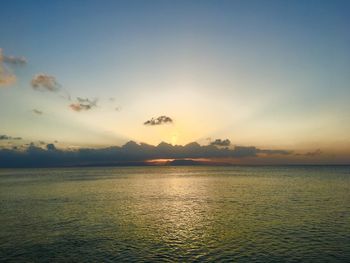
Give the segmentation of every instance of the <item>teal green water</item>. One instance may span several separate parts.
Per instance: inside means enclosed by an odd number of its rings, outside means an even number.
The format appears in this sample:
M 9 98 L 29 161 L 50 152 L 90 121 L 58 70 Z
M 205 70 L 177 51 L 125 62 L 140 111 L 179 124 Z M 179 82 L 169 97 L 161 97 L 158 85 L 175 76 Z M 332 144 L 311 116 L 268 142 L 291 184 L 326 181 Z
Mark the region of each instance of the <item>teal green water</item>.
M 114 262 L 119 261 L 180 262 L 350 262 L 350 167 L 149 167 L 103 168 L 37 169 L 22 169 L 0 170 L 0 261 L 11 262 Z

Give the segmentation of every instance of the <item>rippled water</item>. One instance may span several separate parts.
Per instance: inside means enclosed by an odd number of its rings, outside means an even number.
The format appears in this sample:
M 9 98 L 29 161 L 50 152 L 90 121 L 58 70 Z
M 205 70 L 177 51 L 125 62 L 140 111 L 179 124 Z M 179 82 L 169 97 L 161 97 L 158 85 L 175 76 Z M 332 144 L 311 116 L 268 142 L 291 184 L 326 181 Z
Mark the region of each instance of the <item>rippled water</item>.
M 0 261 L 27 262 L 61 262 L 168 261 L 204 262 L 208 261 L 267 262 L 350 262 L 350 167 L 136 167 L 124 168 L 21 169 L 13 170 L 0 170 Z

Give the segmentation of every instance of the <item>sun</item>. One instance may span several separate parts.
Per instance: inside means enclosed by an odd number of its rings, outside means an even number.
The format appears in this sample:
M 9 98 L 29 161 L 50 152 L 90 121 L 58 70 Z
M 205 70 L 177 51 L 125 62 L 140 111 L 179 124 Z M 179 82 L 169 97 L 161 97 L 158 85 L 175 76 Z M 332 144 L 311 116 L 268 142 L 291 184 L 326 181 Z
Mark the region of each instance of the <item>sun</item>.
M 176 145 L 178 141 L 178 134 L 176 133 L 172 133 L 171 138 L 171 143 L 172 145 Z

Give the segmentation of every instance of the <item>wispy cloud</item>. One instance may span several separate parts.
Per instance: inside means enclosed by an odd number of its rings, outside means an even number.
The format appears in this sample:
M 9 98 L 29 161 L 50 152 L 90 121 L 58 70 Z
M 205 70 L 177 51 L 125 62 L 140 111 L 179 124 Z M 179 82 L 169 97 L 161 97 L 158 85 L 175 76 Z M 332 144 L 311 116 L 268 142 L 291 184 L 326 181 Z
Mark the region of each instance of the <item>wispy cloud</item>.
M 229 139 L 223 139 L 225 140 L 220 139 L 216 139 L 216 140 L 210 143 L 211 145 L 218 146 L 230 146 L 231 143 Z
M 314 157 L 312 156 L 317 156 L 322 154 L 322 151 L 319 149 L 317 149 L 317 150 L 305 153 L 304 155 L 307 156 Z
M 64 99 L 70 101 L 71 101 L 71 96 L 69 92 L 66 90 L 62 89 L 61 88 L 62 92 L 59 96 Z
M 43 114 L 43 112 L 37 109 L 33 109 L 32 111 L 34 114 L 41 115 Z
M 83 98 L 77 97 L 77 102 L 75 103 L 70 104 L 70 108 L 75 111 L 77 112 L 90 110 L 91 109 L 95 107 L 97 107 L 97 99 L 91 100 L 87 98 Z
M 15 65 L 25 65 L 27 62 L 26 58 L 24 57 L 6 56 L 3 56 L 3 60 L 6 64 L 7 63 Z
M 0 47 L 0 61 L 8 64 L 15 65 L 23 65 L 27 63 L 27 59 L 24 57 L 23 56 L 19 57 L 13 56 L 8 56 L 3 54 L 3 51 Z
M 40 73 L 40 74 L 35 75 L 31 81 L 31 85 L 33 89 L 41 91 L 46 91 L 55 92 L 59 90 L 60 86 L 55 77 L 44 73 Z
M 173 123 L 173 122 L 172 118 L 162 115 L 164 116 L 161 116 L 157 118 L 151 118 L 151 119 L 146 121 L 145 123 L 144 121 L 144 125 L 154 126 L 157 125 L 168 124 Z

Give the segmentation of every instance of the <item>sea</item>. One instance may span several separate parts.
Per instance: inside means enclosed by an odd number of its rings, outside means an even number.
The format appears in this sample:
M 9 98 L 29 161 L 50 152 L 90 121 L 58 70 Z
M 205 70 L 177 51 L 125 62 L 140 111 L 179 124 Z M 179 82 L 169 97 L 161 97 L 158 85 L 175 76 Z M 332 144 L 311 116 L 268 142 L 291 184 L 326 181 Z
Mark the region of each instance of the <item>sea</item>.
M 153 167 L 44 168 L 38 169 L 0 169 L 0 262 L 350 262 L 350 166 L 157 166 Z

